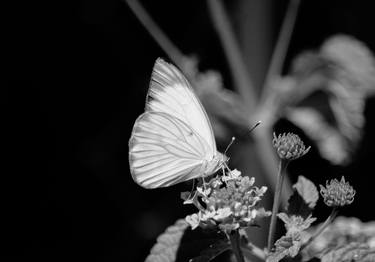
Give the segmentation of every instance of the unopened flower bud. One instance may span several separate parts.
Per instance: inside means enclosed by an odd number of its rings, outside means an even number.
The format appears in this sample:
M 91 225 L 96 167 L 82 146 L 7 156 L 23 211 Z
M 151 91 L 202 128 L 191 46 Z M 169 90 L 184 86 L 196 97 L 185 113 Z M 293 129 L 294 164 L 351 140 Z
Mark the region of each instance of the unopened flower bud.
M 279 134 L 278 138 L 275 133 L 273 133 L 274 138 L 273 139 L 273 145 L 276 149 L 279 157 L 284 160 L 294 160 L 301 157 L 307 153 L 310 150 L 311 146 L 306 149 L 304 144 L 302 140 L 300 139 L 298 135 L 291 133 L 286 133 L 288 134 L 283 133 L 283 135 Z
M 320 185 L 320 192 L 323 198 L 326 205 L 332 207 L 336 207 L 343 206 L 351 204 L 354 200 L 354 195 L 355 197 L 356 192 L 353 188 L 349 183 L 345 181 L 344 177 L 342 177 L 340 182 L 336 179 L 331 180 L 330 183 L 326 182 L 326 187 Z

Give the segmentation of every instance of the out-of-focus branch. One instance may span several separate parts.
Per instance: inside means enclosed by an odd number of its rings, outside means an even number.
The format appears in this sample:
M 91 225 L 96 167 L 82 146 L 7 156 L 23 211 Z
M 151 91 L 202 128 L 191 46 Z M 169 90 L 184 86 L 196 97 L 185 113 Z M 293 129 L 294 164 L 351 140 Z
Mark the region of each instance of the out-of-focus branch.
M 274 78 L 281 75 L 282 69 L 290 41 L 293 31 L 300 3 L 301 0 L 290 0 L 285 17 L 284 18 L 282 26 L 272 55 L 270 65 L 267 72 L 262 92 L 261 101 L 264 101 L 268 95 L 269 90 L 271 85 Z
M 180 68 L 184 68 L 184 59 L 185 57 L 182 52 L 178 49 L 161 29 L 147 12 L 138 0 L 125 0 L 125 1 L 138 19 L 158 44 L 173 62 Z
M 255 90 L 251 79 L 250 78 L 243 60 L 243 56 L 241 53 L 238 42 L 237 42 L 229 21 L 228 16 L 222 4 L 221 0 L 209 0 L 207 1 L 214 27 L 216 29 L 224 49 L 226 56 L 228 60 L 236 89 L 245 101 L 249 113 L 254 111 L 256 105 L 256 101 Z

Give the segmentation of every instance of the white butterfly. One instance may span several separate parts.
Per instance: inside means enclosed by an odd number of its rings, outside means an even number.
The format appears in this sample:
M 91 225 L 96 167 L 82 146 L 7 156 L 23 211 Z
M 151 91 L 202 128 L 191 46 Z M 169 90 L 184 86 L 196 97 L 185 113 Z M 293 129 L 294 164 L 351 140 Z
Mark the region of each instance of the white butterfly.
M 159 58 L 155 62 L 146 101 L 145 112 L 139 116 L 134 125 L 129 143 L 129 163 L 132 176 L 135 182 L 146 188 L 167 187 L 188 180 L 213 174 L 224 165 L 227 160 L 226 156 L 217 151 L 212 128 L 207 115 L 204 109 L 187 80 L 176 67 Z

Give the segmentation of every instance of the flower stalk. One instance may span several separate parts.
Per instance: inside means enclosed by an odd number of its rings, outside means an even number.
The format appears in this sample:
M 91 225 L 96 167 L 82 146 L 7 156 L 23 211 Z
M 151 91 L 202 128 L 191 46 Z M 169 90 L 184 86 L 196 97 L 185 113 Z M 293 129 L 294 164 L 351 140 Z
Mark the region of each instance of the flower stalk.
M 237 230 L 233 230 L 229 235 L 229 237 L 231 245 L 232 250 L 236 258 L 237 262 L 245 262 L 245 261 L 241 248 L 240 240 L 241 242 L 239 231 Z
M 302 250 L 305 248 L 315 240 L 327 227 L 328 226 L 330 225 L 337 215 L 338 211 L 337 207 L 334 207 L 331 212 L 331 213 L 325 221 L 314 233 L 309 239 L 307 242 L 302 245 L 301 250 Z
M 278 172 L 277 183 L 275 191 L 273 204 L 272 213 L 269 231 L 268 238 L 268 251 L 270 251 L 274 241 L 274 236 L 276 228 L 277 214 L 279 207 L 281 199 L 281 197 L 282 187 L 285 175 L 285 171 L 287 166 L 289 162 L 289 160 L 281 159 L 279 163 L 279 168 Z

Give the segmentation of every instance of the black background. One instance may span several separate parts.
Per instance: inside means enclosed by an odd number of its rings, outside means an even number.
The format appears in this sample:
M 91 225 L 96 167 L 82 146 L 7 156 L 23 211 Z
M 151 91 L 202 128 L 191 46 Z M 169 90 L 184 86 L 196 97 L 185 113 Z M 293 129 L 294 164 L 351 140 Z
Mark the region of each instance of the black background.
M 63 257 L 102 257 L 109 261 L 123 259 L 127 261 L 143 261 L 157 235 L 179 218 L 193 211 L 181 205 L 179 194 L 183 186 L 179 185 L 170 189 L 144 190 L 133 182 L 128 170 L 127 145 L 134 119 L 142 112 L 152 66 L 156 58 L 166 56 L 136 19 L 124 2 L 112 0 L 88 0 L 69 2 L 28 3 L 14 2 L 5 7 L 4 49 L 5 87 L 1 92 L 2 118 L 2 137 L 1 208 L 2 225 L 0 235 L 4 241 L 2 255 L 55 259 Z M 325 38 L 334 33 L 348 33 L 365 42 L 374 51 L 375 41 L 373 32 L 374 16 L 369 1 L 342 1 L 304 0 L 302 4 L 291 46 L 288 53 L 286 69 L 292 57 L 307 48 L 317 48 Z M 194 52 L 200 56 L 203 68 L 216 68 L 223 73 L 226 84 L 230 89 L 231 82 L 223 52 L 211 24 L 205 1 L 149 1 L 142 1 L 149 11 L 182 51 L 187 54 Z M 357 217 L 365 221 L 375 219 L 373 212 L 373 167 L 372 162 L 374 142 L 374 99 L 369 99 L 366 104 L 366 124 L 363 140 L 352 164 L 344 168 L 331 166 L 319 158 L 315 150 L 310 157 L 294 166 L 296 170 L 306 170 L 304 175 L 315 181 L 322 182 L 329 177 L 347 176 L 358 192 L 355 202 L 343 211 L 344 215 Z M 275 36 L 286 6 L 286 0 L 273 5 L 273 23 Z M 286 132 L 289 124 L 280 122 L 277 128 Z

